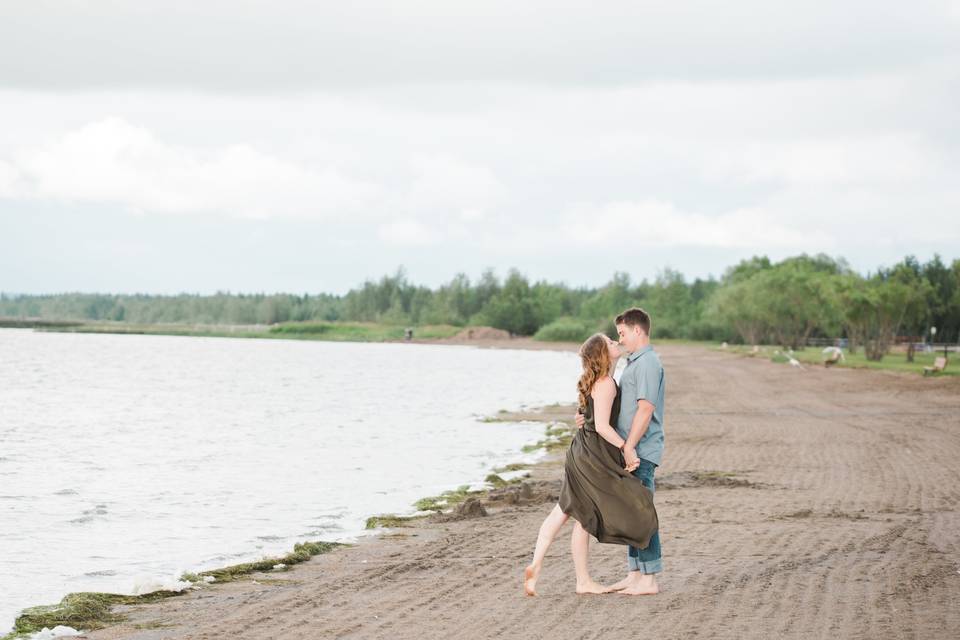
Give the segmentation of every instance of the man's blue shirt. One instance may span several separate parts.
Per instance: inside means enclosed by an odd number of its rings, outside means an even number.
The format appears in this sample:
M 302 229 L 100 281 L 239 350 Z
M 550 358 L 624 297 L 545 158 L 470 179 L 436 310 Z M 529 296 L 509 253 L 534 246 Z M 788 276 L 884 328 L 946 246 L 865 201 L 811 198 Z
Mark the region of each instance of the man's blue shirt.
M 620 411 L 616 426 L 617 433 L 625 439 L 629 436 L 631 424 L 638 409 L 638 400 L 645 400 L 655 405 L 648 428 L 636 447 L 638 457 L 660 465 L 664 445 L 663 416 L 665 385 L 664 370 L 658 355 L 650 344 L 632 353 L 627 358 L 627 364 L 621 376 L 620 383 L 621 390 Z

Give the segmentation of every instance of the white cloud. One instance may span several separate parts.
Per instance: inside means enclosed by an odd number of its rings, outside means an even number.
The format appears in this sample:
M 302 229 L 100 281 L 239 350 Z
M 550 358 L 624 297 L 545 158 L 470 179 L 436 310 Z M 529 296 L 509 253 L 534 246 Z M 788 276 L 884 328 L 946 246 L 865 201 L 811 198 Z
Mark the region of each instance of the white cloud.
M 705 175 L 715 180 L 733 179 L 744 182 L 777 181 L 793 185 L 851 185 L 877 183 L 886 186 L 942 178 L 942 168 L 935 159 L 936 154 L 916 135 L 879 134 L 853 137 L 841 136 L 831 139 L 816 138 L 756 141 L 748 141 L 744 148 L 737 153 L 705 155 Z
M 0 235 L 25 238 L 24 251 L 41 256 L 49 244 L 37 235 L 33 217 L 68 218 L 82 210 L 94 236 L 126 226 L 129 237 L 104 242 L 103 254 L 119 254 L 109 245 L 139 239 L 139 228 L 186 230 L 218 241 L 239 230 L 244 256 L 252 246 L 272 264 L 310 264 L 309 274 L 328 272 L 338 291 L 404 263 L 441 282 L 460 268 L 477 274 L 485 266 L 516 266 L 549 279 L 564 273 L 578 282 L 603 281 L 629 248 L 641 247 L 651 274 L 666 261 L 688 275 L 716 273 L 741 257 L 763 252 L 775 257 L 819 250 L 846 256 L 861 269 L 891 263 L 908 254 L 953 256 L 960 237 L 960 189 L 955 185 L 960 163 L 955 104 L 960 100 L 959 66 L 945 61 L 849 78 L 654 82 L 614 88 L 492 84 L 408 85 L 365 90 L 251 95 L 153 90 L 49 93 L 0 90 L 0 112 L 17 127 L 0 127 Z M 175 213 L 161 221 L 115 220 L 119 210 Z M 236 268 L 236 263 L 200 257 L 190 261 L 200 269 Z M 236 224 L 229 216 L 270 217 L 270 225 Z M 194 212 L 223 214 L 221 222 L 194 224 Z M 631 240 L 624 231 L 639 220 L 647 235 Z M 169 242 L 152 235 L 148 242 L 159 255 Z M 329 269 L 335 262 L 362 265 L 349 269 Z M 290 251 L 302 237 L 309 248 Z M 23 208 L 15 198 L 33 199 Z
M 404 196 L 404 208 L 414 212 L 431 212 L 442 215 L 455 214 L 463 220 L 482 218 L 486 208 L 494 205 L 504 198 L 506 190 L 491 170 L 485 167 L 470 165 L 448 155 L 417 155 L 411 162 L 415 172 L 415 176 Z
M 317 169 L 300 165 L 260 152 L 246 144 L 234 144 L 209 150 L 170 145 L 158 139 L 147 129 L 135 126 L 119 118 L 109 117 L 82 127 L 43 147 L 16 154 L 12 162 L 14 179 L 7 179 L 6 194 L 25 198 L 48 199 L 77 202 L 115 203 L 131 210 L 177 214 L 207 212 L 243 217 L 264 218 L 273 216 L 316 217 L 347 214 L 358 211 L 377 194 L 377 186 L 348 178 L 333 168 Z
M 134 125 L 119 117 L 108 117 L 70 130 L 48 144 L 12 153 L 9 161 L 0 160 L 0 197 L 115 204 L 134 212 L 177 214 L 212 213 L 233 217 L 260 218 L 329 218 L 383 221 L 398 215 L 396 227 L 387 227 L 387 237 L 407 237 L 411 219 L 471 222 L 482 220 L 489 208 L 503 201 L 507 191 L 489 168 L 465 162 L 448 153 L 413 153 L 405 159 L 400 155 L 378 180 L 354 178 L 335 168 L 316 168 L 303 160 L 289 159 L 261 151 L 248 144 L 189 146 L 169 144 L 144 127 Z M 354 171 L 377 174 L 374 155 L 351 157 Z
M 654 200 L 633 202 L 618 202 L 596 205 L 581 205 L 565 215 L 560 226 L 560 235 L 567 243 L 617 249 L 628 247 L 669 247 L 692 246 L 730 248 L 748 248 L 761 252 L 784 248 L 798 249 L 813 245 L 824 247 L 831 244 L 830 237 L 816 230 L 796 228 L 783 223 L 774 215 L 761 209 L 746 208 L 711 216 L 682 211 L 671 203 Z
M 422 247 L 436 244 L 441 241 L 441 233 L 436 227 L 430 226 L 414 219 L 404 218 L 380 225 L 377 230 L 379 240 L 388 246 L 409 247 Z
M 12 196 L 15 184 L 18 180 L 18 173 L 15 167 L 11 164 L 0 160 L 0 198 Z
M 957 48 L 956 30 L 949 16 L 956 7 L 939 0 L 876 3 L 865 0 L 808 0 L 796 2 L 689 0 L 681 4 L 649 0 L 608 0 L 599 6 L 571 0 L 477 1 L 422 0 L 402 3 L 386 0 L 335 3 L 298 0 L 193 1 L 81 2 L 36 0 L 4 3 L 0 31 L 0 74 L 7 86 L 75 89 L 93 86 L 196 88 L 244 92 L 339 88 L 439 82 L 447 85 L 491 80 L 531 84 L 614 86 L 661 79 L 691 78 L 848 76 L 902 63 L 914 63 Z

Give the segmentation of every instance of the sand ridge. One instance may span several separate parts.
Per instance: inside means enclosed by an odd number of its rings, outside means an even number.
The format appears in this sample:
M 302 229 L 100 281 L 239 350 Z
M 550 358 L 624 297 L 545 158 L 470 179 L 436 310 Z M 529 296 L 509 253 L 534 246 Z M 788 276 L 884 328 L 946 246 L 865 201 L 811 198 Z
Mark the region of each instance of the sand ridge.
M 532 479 L 539 488 L 514 504 L 489 505 L 486 516 L 437 519 L 415 529 L 399 529 L 314 559 L 290 570 L 217 586 L 158 603 L 129 608 L 130 622 L 87 634 L 90 639 L 351 638 L 625 638 L 640 635 L 661 638 L 802 638 L 960 638 L 960 378 L 931 379 L 876 371 L 790 367 L 689 346 L 669 345 L 659 348 L 667 373 L 666 448 L 657 496 L 665 563 L 660 595 L 650 598 L 615 595 L 575 596 L 567 524 L 548 555 L 535 599 L 522 595 L 522 571 L 531 556 L 539 524 L 552 506 L 550 487 L 558 488 L 561 468 L 558 458 L 537 467 Z M 594 543 L 590 548 L 594 577 L 608 583 L 623 577 L 625 548 Z

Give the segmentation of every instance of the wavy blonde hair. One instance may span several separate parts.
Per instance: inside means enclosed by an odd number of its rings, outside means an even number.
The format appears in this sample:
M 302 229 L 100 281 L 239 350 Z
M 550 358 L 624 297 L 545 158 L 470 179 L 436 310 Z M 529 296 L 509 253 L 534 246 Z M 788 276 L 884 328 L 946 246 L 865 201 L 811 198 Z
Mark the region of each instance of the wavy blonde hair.
M 601 378 L 608 375 L 612 364 L 606 341 L 606 336 L 602 333 L 595 333 L 580 346 L 579 353 L 582 362 L 583 372 L 578 382 L 579 404 L 580 408 L 585 409 L 588 405 L 588 398 L 596 382 Z

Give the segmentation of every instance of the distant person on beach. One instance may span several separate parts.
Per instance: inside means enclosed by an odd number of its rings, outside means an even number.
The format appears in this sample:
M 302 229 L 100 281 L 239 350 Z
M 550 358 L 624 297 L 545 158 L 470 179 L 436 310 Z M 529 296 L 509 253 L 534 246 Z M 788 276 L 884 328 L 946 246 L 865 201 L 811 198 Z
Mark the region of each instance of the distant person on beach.
M 619 415 L 616 421 L 616 433 L 627 441 L 624 451 L 625 464 L 652 494 L 655 489 L 654 474 L 661 461 L 664 444 L 663 421 L 665 382 L 664 370 L 660 360 L 650 343 L 651 318 L 641 308 L 630 308 L 615 319 L 620 343 L 628 353 L 627 364 L 620 379 Z M 627 577 L 611 587 L 614 591 L 629 595 L 652 595 L 659 592 L 656 574 L 662 571 L 661 549 L 658 531 L 651 538 L 648 545 L 632 545 L 628 547 Z M 578 427 L 585 428 L 586 422 L 579 414 L 576 418 Z
M 632 473 L 641 463 L 633 451 L 631 443 L 614 430 L 620 408 L 620 391 L 612 376 L 621 353 L 618 343 L 600 332 L 590 337 L 580 348 L 583 371 L 578 383 L 579 409 L 584 421 L 573 440 L 566 456 L 563 482 L 558 503 L 540 526 L 533 559 L 524 574 L 524 590 L 527 595 L 536 596 L 536 584 L 546 552 L 568 518 L 576 520 L 570 541 L 576 575 L 576 594 L 599 594 L 614 591 L 595 582 L 590 576 L 588 566 L 589 535 L 603 542 L 647 547 L 657 528 L 657 518 L 651 490 Z

